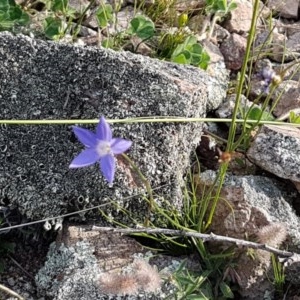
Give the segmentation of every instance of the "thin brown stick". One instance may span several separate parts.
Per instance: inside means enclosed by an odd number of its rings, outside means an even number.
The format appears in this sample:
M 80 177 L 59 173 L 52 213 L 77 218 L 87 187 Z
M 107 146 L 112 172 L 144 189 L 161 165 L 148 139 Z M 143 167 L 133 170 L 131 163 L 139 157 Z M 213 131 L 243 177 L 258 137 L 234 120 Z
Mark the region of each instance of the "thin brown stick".
M 141 233 L 152 234 L 160 234 L 176 236 L 181 236 L 199 238 L 204 241 L 220 242 L 231 243 L 247 248 L 258 249 L 270 252 L 276 254 L 280 256 L 285 257 L 299 256 L 299 254 L 282 250 L 266 245 L 234 238 L 218 235 L 212 233 L 208 234 L 197 233 L 199 232 L 177 230 L 158 228 L 144 228 L 134 229 L 130 228 L 126 229 L 107 227 L 92 226 L 92 230 L 107 232 L 111 232 L 127 234 Z
M 34 280 L 34 276 L 33 276 L 22 267 L 11 255 L 8 255 L 8 258 L 19 268 L 30 278 L 33 280 Z
M 1 284 L 0 285 L 0 290 L 1 290 L 6 293 L 9 294 L 14 297 L 19 299 L 20 300 L 26 300 L 18 294 L 12 290 Z

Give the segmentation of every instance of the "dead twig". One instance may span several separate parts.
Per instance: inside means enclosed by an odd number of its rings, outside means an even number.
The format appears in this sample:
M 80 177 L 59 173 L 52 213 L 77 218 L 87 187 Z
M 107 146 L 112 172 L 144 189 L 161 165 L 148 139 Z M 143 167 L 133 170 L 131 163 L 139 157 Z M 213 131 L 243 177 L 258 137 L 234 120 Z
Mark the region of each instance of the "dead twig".
M 125 229 L 119 228 L 106 227 L 92 226 L 92 230 L 98 231 L 109 232 L 113 232 L 125 234 L 143 233 L 150 234 L 162 234 L 166 235 L 179 236 L 199 238 L 203 240 L 204 242 L 207 241 L 219 242 L 232 243 L 243 247 L 262 250 L 276 254 L 282 257 L 286 257 L 299 256 L 299 254 L 287 251 L 282 250 L 269 246 L 265 244 L 261 244 L 257 243 L 229 237 L 226 236 L 216 235 L 212 233 L 208 234 L 204 234 L 196 232 L 190 231 L 174 230 L 170 229 L 154 228 L 140 228 L 136 229 L 128 228 Z
M 34 280 L 34 276 L 33 276 L 24 269 L 11 255 L 8 255 L 8 258 L 19 268 L 30 278 L 33 280 Z
M 0 290 L 1 290 L 6 293 L 9 294 L 14 297 L 19 299 L 20 300 L 26 300 L 18 294 L 12 290 L 1 284 L 0 285 Z

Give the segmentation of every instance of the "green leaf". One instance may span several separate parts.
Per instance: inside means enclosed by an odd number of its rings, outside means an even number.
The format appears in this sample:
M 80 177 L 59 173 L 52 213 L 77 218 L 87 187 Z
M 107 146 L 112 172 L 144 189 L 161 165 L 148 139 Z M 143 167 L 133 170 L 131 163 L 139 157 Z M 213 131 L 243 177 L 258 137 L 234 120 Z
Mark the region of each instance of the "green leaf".
M 13 0 L 0 0 L 0 29 L 9 29 L 13 27 L 15 25 L 24 25 L 28 23 L 29 21 L 29 17 L 18 5 L 17 6 Z
M 171 56 L 172 61 L 173 59 L 173 58 L 178 56 L 185 50 L 185 46 L 183 43 L 178 45 L 177 46 L 174 50 Z
M 193 35 L 191 35 L 187 37 L 183 44 L 184 44 L 186 48 L 193 48 L 191 47 L 195 44 L 197 44 L 197 38 Z
M 275 118 L 269 113 L 265 111 L 261 112 L 263 111 L 258 107 L 253 107 L 250 111 L 248 115 L 248 119 L 256 120 L 269 121 L 273 121 Z
M 297 114 L 293 111 L 290 111 L 289 118 L 289 122 L 291 123 L 300 124 L 300 115 L 295 115 Z
M 192 35 L 192 36 L 187 37 L 184 42 L 178 45 L 173 52 L 171 56 L 171 61 L 182 64 L 189 64 L 206 69 L 210 60 L 210 58 L 208 54 L 204 51 L 202 46 L 201 45 L 197 43 L 197 41 L 196 37 Z
M 226 298 L 224 299 L 233 299 L 234 297 L 234 295 L 229 286 L 223 281 L 222 281 L 219 286 L 223 296 Z
M 106 4 L 101 6 L 100 6 L 98 10 L 96 12 L 96 17 L 98 24 L 100 28 L 105 28 L 108 24 L 113 18 L 113 9 L 111 5 L 110 4 Z
M 197 42 L 195 37 L 194 36 L 190 36 L 186 38 L 184 42 L 178 45 L 177 46 L 173 52 L 171 58 L 173 62 L 174 60 L 174 58 L 179 56 L 180 55 L 184 53 L 187 58 L 188 54 L 186 54 L 186 51 L 188 51 L 192 48 L 193 44 L 195 44 Z M 189 57 L 190 59 L 190 54 Z
M 230 12 L 237 8 L 237 4 L 233 1 L 231 3 L 230 1 L 229 7 L 228 5 L 227 11 Z
M 7 30 L 13 27 L 14 26 L 14 22 L 13 21 L 9 21 L 3 14 L 2 16 L 0 12 L 0 30 Z
M 208 14 L 220 14 L 218 15 L 223 16 L 225 15 L 236 8 L 237 6 L 237 4 L 236 3 L 232 1 L 228 4 L 228 0 L 206 0 L 206 7 L 205 9 Z
M 104 39 L 101 44 L 104 48 L 113 48 L 114 44 L 114 40 L 111 38 L 106 38 L 108 39 Z
M 52 10 L 56 12 L 59 11 L 65 13 L 66 13 L 68 5 L 68 0 L 53 0 L 52 9 Z
M 2 11 L 2 12 L 7 10 L 10 6 L 12 6 L 16 5 L 14 1 L 10 0 L 11 1 L 5 0 L 0 0 L 0 11 Z
M 16 244 L 11 242 L 8 242 L 2 239 L 0 239 L 0 252 L 1 256 L 2 256 L 8 253 L 14 253 Z
M 155 31 L 155 27 L 153 22 L 151 20 L 147 19 L 143 16 L 138 16 L 134 18 L 133 18 L 130 23 L 129 34 L 135 34 L 143 40 L 148 39 L 154 36 Z
M 210 61 L 210 57 L 208 53 L 205 51 L 203 51 L 202 55 L 202 59 L 199 65 L 198 65 L 201 69 L 206 70 Z
M 182 13 L 178 18 L 178 24 L 179 28 L 181 28 L 185 26 L 186 26 L 187 23 L 189 18 L 188 19 L 188 14 L 184 13 Z
M 47 37 L 54 40 L 59 39 L 63 34 L 63 23 L 60 19 L 52 17 L 49 17 L 45 19 L 44 24 L 44 32 L 46 36 Z
M 189 295 L 185 298 L 188 300 L 209 300 L 207 297 L 199 295 Z
M 186 58 L 184 54 L 181 54 L 177 56 L 172 58 L 171 60 L 176 63 L 181 64 L 188 64 L 188 60 Z
M 11 7 L 8 12 L 11 20 L 15 21 L 15 23 L 21 25 L 25 25 L 29 22 L 29 18 L 28 14 L 27 14 L 21 10 L 21 8 L 17 6 L 13 7 Z
M 218 10 L 219 10 L 223 12 L 227 12 L 227 0 L 217 0 L 217 4 Z

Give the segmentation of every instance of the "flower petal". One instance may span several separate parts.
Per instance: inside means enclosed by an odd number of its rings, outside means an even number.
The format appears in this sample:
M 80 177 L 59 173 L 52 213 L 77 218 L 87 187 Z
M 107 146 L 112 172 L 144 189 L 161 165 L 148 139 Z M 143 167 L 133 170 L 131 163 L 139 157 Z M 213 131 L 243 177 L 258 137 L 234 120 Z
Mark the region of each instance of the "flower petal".
M 93 164 L 98 161 L 99 161 L 100 158 L 98 154 L 94 148 L 88 148 L 80 153 L 71 163 L 69 167 L 70 168 L 78 168 L 88 166 Z
M 103 175 L 110 184 L 112 183 L 114 179 L 115 169 L 115 160 L 114 156 L 110 155 L 106 155 L 100 159 L 100 163 L 101 171 L 103 174 Z
M 112 137 L 112 132 L 109 125 L 106 121 L 104 117 L 101 117 L 96 129 L 96 134 L 98 139 L 101 140 L 107 141 L 111 141 Z
M 119 138 L 113 138 L 111 142 L 111 150 L 113 153 L 114 154 L 120 154 L 124 152 L 129 149 L 132 144 L 132 142 L 131 141 Z
M 83 144 L 87 147 L 95 147 L 97 142 L 97 137 L 92 131 L 75 126 L 72 126 L 74 133 L 80 142 Z

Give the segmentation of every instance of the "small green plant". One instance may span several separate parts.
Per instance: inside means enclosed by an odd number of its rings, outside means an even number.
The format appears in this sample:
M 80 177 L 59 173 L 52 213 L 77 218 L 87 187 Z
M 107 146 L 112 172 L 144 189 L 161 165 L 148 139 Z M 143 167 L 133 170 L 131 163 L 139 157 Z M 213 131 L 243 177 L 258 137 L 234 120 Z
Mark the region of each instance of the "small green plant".
M 187 25 L 189 19 L 188 14 L 184 13 L 182 13 L 178 18 L 178 27 L 181 28 L 182 28 Z
M 131 20 L 129 29 L 127 31 L 130 37 L 135 36 L 136 36 L 142 40 L 133 48 L 133 52 L 137 52 L 139 45 L 149 39 L 153 38 L 153 37 L 155 33 L 155 26 L 153 22 L 149 19 L 143 16 L 137 16 Z
M 160 234 L 135 233 L 134 236 L 141 238 L 141 242 L 147 240 L 146 244 L 149 248 L 174 255 L 193 254 L 197 255 L 199 264 L 199 272 L 190 271 L 183 263 L 173 275 L 173 278 L 177 287 L 176 297 L 171 299 L 228 299 L 233 298 L 233 294 L 229 286 L 226 281 L 225 270 L 232 266 L 232 262 L 234 257 L 234 248 L 230 247 L 218 254 L 212 254 L 207 248 L 202 239 L 180 236 L 169 236 L 162 233 Z M 151 187 L 147 187 L 148 195 L 145 199 L 150 209 L 149 217 L 143 225 L 152 228 L 164 228 L 189 231 L 190 232 L 204 232 L 206 229 L 206 217 L 210 210 L 211 190 L 204 191 L 203 195 L 199 195 L 196 182 L 195 184 L 191 173 L 189 179 L 186 183 L 183 206 L 180 210 L 176 208 L 169 202 L 165 199 L 161 199 L 159 204 L 153 200 L 152 191 L 148 192 Z M 141 226 L 139 216 L 135 216 L 130 212 L 122 208 L 115 204 L 118 210 L 123 213 L 133 221 L 137 226 Z M 101 210 L 102 215 L 109 221 L 114 221 Z M 144 183 L 145 179 L 139 170 L 138 173 Z M 124 227 L 122 224 L 116 223 L 118 225 Z
M 44 32 L 46 37 L 50 39 L 57 40 L 61 39 L 65 34 L 66 24 L 63 20 L 53 17 L 49 17 L 44 20 Z
M 253 107 L 252 107 L 248 113 L 248 119 L 255 120 L 270 121 L 274 121 L 275 119 L 272 114 L 266 111 L 261 109 L 261 108 L 255 106 Z
M 220 21 L 229 13 L 237 7 L 237 5 L 234 1 L 230 1 L 230 3 L 229 4 L 227 0 L 206 0 L 206 5 L 205 10 L 208 17 L 208 18 L 212 18 L 212 19 L 209 32 L 208 37 L 212 37 L 213 32 L 216 22 Z
M 176 22 L 177 18 L 176 11 L 174 7 L 176 3 L 176 0 L 161 0 L 159 1 L 153 1 L 150 5 L 145 3 L 141 5 L 141 8 L 144 13 L 156 24 L 162 24 L 162 23 L 166 24 L 170 26 L 174 26 Z M 136 3 L 138 3 L 137 0 Z
M 156 51 L 159 58 L 161 59 L 165 59 L 170 60 L 172 54 L 178 45 L 183 43 L 185 39 L 189 36 L 187 32 L 184 30 L 180 28 L 181 29 L 174 31 L 176 32 L 171 32 L 161 33 L 159 37 L 157 49 Z
M 14 0 L 0 0 L 0 31 L 13 29 L 16 26 L 23 26 L 29 23 L 29 15 L 21 9 L 19 5 L 16 4 Z
M 188 64 L 199 67 L 203 69 L 207 69 L 210 58 L 206 51 L 203 48 L 197 41 L 196 37 L 192 35 L 187 37 L 183 43 L 178 45 L 172 54 L 171 59 L 171 61 L 182 64 Z
M 76 15 L 76 11 L 74 9 L 70 8 L 68 0 L 53 0 L 51 3 L 51 9 L 49 15 L 49 17 L 45 18 L 43 26 L 44 26 L 44 33 L 47 38 L 55 40 L 58 40 L 64 37 L 65 35 L 71 27 L 73 19 L 75 19 Z
M 148 19 L 143 16 L 137 16 L 131 20 L 130 25 L 128 32 L 131 35 L 136 35 L 143 40 L 146 40 L 153 37 L 155 33 L 155 26 L 153 22 L 149 19 Z
M 296 112 L 292 111 L 289 113 L 289 122 L 291 123 L 300 124 L 300 115 L 295 113 Z
M 101 5 L 96 12 L 96 17 L 99 27 L 103 29 L 104 28 L 113 20 L 114 15 L 112 6 L 109 4 L 104 4 L 106 5 Z
M 187 299 L 192 300 L 200 300 L 223 299 L 233 299 L 234 295 L 231 289 L 227 283 L 222 280 L 219 284 L 211 280 L 215 274 L 215 270 L 209 269 L 205 270 L 201 269 L 199 264 L 199 271 L 193 271 L 189 270 L 187 266 L 186 261 L 183 261 L 172 275 L 171 280 L 177 289 L 174 294 L 170 295 L 165 299 L 170 299 L 183 300 Z M 215 294 L 218 289 L 217 295 Z
M 229 1 L 231 2 L 229 4 L 227 0 L 206 0 L 206 7 L 205 9 L 208 14 L 214 14 L 221 18 L 225 16 L 233 10 L 237 8 L 237 4 L 233 1 Z
M 209 297 L 213 295 L 210 286 L 206 284 L 209 280 L 208 277 L 211 272 L 209 271 L 205 271 L 196 273 L 194 272 L 190 272 L 186 267 L 186 261 L 183 261 L 172 275 L 171 281 L 174 283 L 177 289 L 175 293 L 165 299 L 174 299 L 179 300 L 188 299 L 186 300 L 193 299 L 213 299 Z M 205 285 L 205 288 L 202 286 Z
M 285 276 L 284 269 L 283 265 L 279 262 L 278 258 L 272 252 L 271 256 L 272 268 L 273 266 L 274 281 L 273 283 L 275 287 L 275 289 L 278 294 L 278 296 L 283 296 L 283 290 L 285 282 Z

